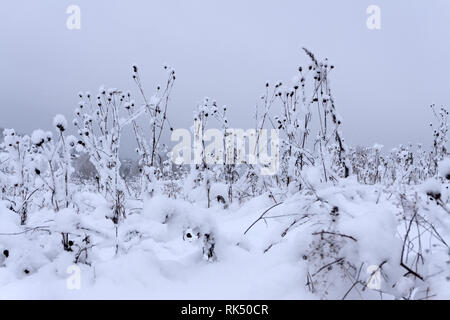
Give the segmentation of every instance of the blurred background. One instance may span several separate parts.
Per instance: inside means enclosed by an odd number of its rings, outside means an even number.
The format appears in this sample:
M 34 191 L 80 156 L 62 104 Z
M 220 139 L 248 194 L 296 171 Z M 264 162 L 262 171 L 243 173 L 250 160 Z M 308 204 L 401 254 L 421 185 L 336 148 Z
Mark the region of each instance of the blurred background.
M 164 62 L 174 67 L 177 75 L 168 116 L 175 128 L 191 126 L 193 109 L 206 96 L 214 98 L 219 105 L 228 105 L 231 127 L 253 128 L 255 106 L 265 89 L 265 83 L 291 79 L 297 72 L 297 66 L 309 62 L 300 48 L 307 47 L 321 58 L 327 57 L 337 67 L 331 78 L 338 110 L 343 118 L 343 134 L 348 144 L 357 145 L 383 144 L 387 149 L 406 142 L 430 144 L 432 139 L 429 124 L 433 117 L 428 105 L 450 105 L 448 74 L 450 70 L 450 44 L 448 35 L 450 28 L 450 0 L 358 0 L 321 0 L 311 1 L 295 0 L 222 1 L 200 0 L 70 0 L 3 0 L 0 5 L 0 128 L 13 128 L 24 134 L 38 128 L 50 130 L 54 114 L 61 113 L 71 120 L 79 100 L 78 91 L 96 92 L 101 85 L 132 91 L 140 102 L 131 74 L 131 64 L 139 65 L 147 96 L 153 94 L 157 85 L 165 82 Z M 81 30 L 70 30 L 65 26 L 69 15 L 65 12 L 69 5 L 78 5 L 81 10 Z M 369 16 L 365 11 L 370 4 L 381 8 L 381 30 L 369 30 L 365 24 Z M 133 143 L 124 143 L 124 157 L 131 156 Z

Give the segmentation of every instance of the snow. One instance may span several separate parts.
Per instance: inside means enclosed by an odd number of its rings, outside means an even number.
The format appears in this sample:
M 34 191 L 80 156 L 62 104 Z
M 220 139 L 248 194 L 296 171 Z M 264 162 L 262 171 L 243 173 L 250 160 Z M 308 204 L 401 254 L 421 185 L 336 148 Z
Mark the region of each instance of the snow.
M 441 176 L 442 177 L 448 180 L 450 180 L 450 157 L 448 158 L 446 158 L 439 163 L 439 172 Z
M 38 130 L 34 130 L 32 133 L 31 138 L 32 143 L 36 145 L 42 144 L 47 139 L 47 135 L 43 130 L 39 129 Z
M 421 187 L 422 187 L 422 191 L 427 195 L 431 197 L 436 199 L 441 197 L 441 185 L 438 180 L 431 178 L 430 178 L 423 183 Z
M 311 244 L 318 239 L 313 233 L 322 231 L 324 220 L 330 216 L 318 202 L 310 207 L 310 214 L 316 217 L 312 221 L 284 237 L 279 237 L 292 220 L 287 214 L 296 214 L 312 200 L 293 195 L 267 215 L 266 223 L 260 221 L 244 236 L 244 231 L 270 204 L 271 200 L 263 196 L 228 210 L 217 207 L 211 209 L 180 199 L 171 199 L 162 195 L 145 200 L 142 209 L 130 215 L 118 229 L 120 248 L 116 254 L 115 225 L 107 218 L 108 204 L 93 192 L 77 193 L 76 201 L 84 208 L 78 213 L 72 209 L 65 209 L 56 213 L 51 210 L 42 210 L 34 213 L 28 223 L 30 228 L 40 227 L 52 231 L 37 230 L 13 236 L 3 234 L 24 231 L 17 216 L 6 208 L 5 201 L 1 207 L 0 250 L 8 249 L 10 253 L 0 268 L 0 297 L 8 299 L 20 298 L 45 299 L 111 298 L 138 299 L 314 299 L 319 298 L 300 285 L 314 268 L 301 257 L 311 254 Z M 396 206 L 390 201 L 376 202 L 376 187 L 362 187 L 350 180 L 339 186 L 322 188 L 320 196 L 334 206 L 339 207 L 339 215 L 336 227 L 340 233 L 356 239 L 344 238 L 340 239 L 345 245 L 341 253 L 349 259 L 365 266 L 378 265 L 387 260 L 386 270 L 399 281 L 395 292 L 404 296 L 414 285 L 414 278 L 402 278 L 398 265 L 402 242 L 397 233 Z M 64 232 L 75 233 L 71 237 L 78 247 L 86 229 L 96 231 L 91 233 L 94 246 L 89 253 L 89 264 L 77 263 L 81 270 L 81 289 L 68 290 L 66 283 L 70 275 L 65 271 L 73 264 L 73 252 L 61 251 L 59 233 Z M 202 241 L 196 234 L 215 234 L 217 261 L 205 261 L 202 250 Z M 350 284 L 337 279 L 339 285 L 334 291 L 336 295 L 343 295 Z M 449 297 L 445 285 L 438 294 L 439 298 Z M 186 239 L 186 233 L 194 235 L 191 239 Z M 365 298 L 378 298 L 375 293 Z M 264 252 L 271 245 L 271 250 Z
M 53 120 L 53 126 L 59 130 L 61 131 L 65 131 L 67 127 L 67 121 L 65 117 L 63 115 L 59 114 L 55 116 Z
M 68 123 L 63 115 L 55 116 L 53 124 L 58 139 L 52 139 L 53 133 L 37 129 L 30 136 L 17 134 L 13 129 L 6 129 L 0 151 L 0 299 L 414 299 L 450 299 L 450 242 L 450 160 L 447 153 L 447 111 L 442 110 L 431 151 L 407 144 L 385 153 L 381 145 L 354 148 L 346 145 L 339 127 L 342 120 L 335 109 L 328 76 L 331 67 L 326 60 L 318 63 L 312 53 L 304 49 L 313 62 L 309 72 L 293 79 L 307 85 L 301 90 L 284 87 L 281 82 L 263 89 L 274 92 L 259 105 L 267 126 L 280 120 L 279 171 L 267 176 L 259 175 L 259 166 L 245 163 L 208 165 L 202 153 L 200 163 L 183 166 L 172 163 L 167 158 L 170 150 L 157 142 L 165 126 L 167 105 L 175 76 L 174 70 L 168 66 L 167 89 L 148 95 L 150 107 L 133 108 L 134 98 L 117 89 L 101 87 L 95 103 L 99 108 L 92 107 L 89 94 L 80 93 L 81 100 L 72 122 L 78 133 L 78 137 L 67 135 Z M 225 107 L 219 108 L 213 98 L 205 98 L 193 114 L 203 128 L 218 126 L 224 133 L 229 126 Z M 136 139 L 136 163 L 125 161 L 120 153 L 121 133 L 126 126 L 130 126 Z M 309 87 L 316 87 L 314 97 L 330 130 L 309 122 L 317 119 L 311 109 Z M 263 128 L 261 116 L 255 119 Z M 125 172 L 133 166 L 136 172 Z M 80 162 L 84 156 L 90 163 Z

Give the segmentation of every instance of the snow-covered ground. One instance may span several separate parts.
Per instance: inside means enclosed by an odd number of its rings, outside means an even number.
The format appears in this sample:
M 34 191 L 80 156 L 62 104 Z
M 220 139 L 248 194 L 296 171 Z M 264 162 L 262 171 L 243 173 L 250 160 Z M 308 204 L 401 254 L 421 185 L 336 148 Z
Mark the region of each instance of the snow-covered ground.
M 24 298 L 39 299 L 79 299 L 83 298 L 158 299 L 306 299 L 329 298 L 367 299 L 418 298 L 450 298 L 449 273 L 449 250 L 431 231 L 421 230 L 422 259 L 417 272 L 425 281 L 419 279 L 400 266 L 403 239 L 411 213 L 404 214 L 400 199 L 378 186 L 362 186 L 350 178 L 337 186 L 324 186 L 315 193 L 309 192 L 288 196 L 282 203 L 271 210 L 244 235 L 245 230 L 267 209 L 275 203 L 265 194 L 241 205 L 233 204 L 226 210 L 218 202 L 211 209 L 183 200 L 174 200 L 161 195 L 145 201 L 143 207 L 133 200 L 127 204 L 132 213 L 120 224 L 116 237 L 114 223 L 105 217 L 108 213 L 107 203 L 98 195 L 88 192 L 81 192 L 75 195 L 80 210 L 66 209 L 57 212 L 45 209 L 32 213 L 26 226 L 21 226 L 19 216 L 8 210 L 6 201 L 0 203 L 0 250 L 8 250 L 8 257 L 0 260 L 0 297 L 4 299 Z M 409 196 L 418 197 L 417 208 L 422 218 L 434 223 L 436 230 L 448 243 L 450 215 L 428 198 L 426 193 L 411 189 Z M 371 275 L 366 268 L 382 265 L 379 291 L 365 288 Z M 80 288 L 71 286 L 76 273 L 71 267 L 80 248 L 87 248 L 88 255 L 79 262 Z M 203 234 L 210 234 L 214 245 L 214 258 L 207 259 Z M 61 232 L 68 232 L 72 251 L 62 251 Z M 322 267 L 341 258 L 344 260 L 320 271 Z M 408 265 L 415 265 L 413 250 Z M 334 232 L 342 236 L 322 233 L 322 231 Z M 83 242 L 88 234 L 90 243 Z
M 236 160 L 241 155 L 254 149 L 227 148 L 223 160 L 211 163 L 224 155 L 221 150 L 193 147 L 198 163 L 178 163 L 179 159 L 191 154 L 191 141 L 174 152 L 160 142 L 162 133 L 171 130 L 166 115 L 176 71 L 166 65 L 167 81 L 148 100 L 142 87 L 138 66 L 133 66 L 133 78 L 142 96 L 139 104 L 129 92 L 101 87 L 97 94 L 82 92 L 72 125 L 77 129 L 76 137 L 68 134 L 69 122 L 60 114 L 53 119 L 54 132 L 35 130 L 29 135 L 20 135 L 11 129 L 4 130 L 4 141 L 0 147 L 0 299 L 132 299 L 450 299 L 450 159 L 447 150 L 448 110 L 431 106 L 437 120 L 430 149 L 410 144 L 385 152 L 379 144 L 372 147 L 351 147 L 346 145 L 340 127 L 343 121 L 337 112 L 328 77 L 335 67 L 326 60 L 320 61 L 305 48 L 312 64 L 299 68 L 291 82 L 266 85 L 253 133 L 250 137 L 259 153 Z M 234 134 L 230 129 L 225 107 L 219 107 L 213 99 L 205 98 L 194 111 L 194 129 L 181 131 L 203 144 L 211 140 L 204 129 L 217 127 L 219 145 Z M 124 127 L 130 127 L 136 141 L 136 170 L 121 170 L 121 138 Z M 268 127 L 277 133 L 269 143 L 262 129 Z

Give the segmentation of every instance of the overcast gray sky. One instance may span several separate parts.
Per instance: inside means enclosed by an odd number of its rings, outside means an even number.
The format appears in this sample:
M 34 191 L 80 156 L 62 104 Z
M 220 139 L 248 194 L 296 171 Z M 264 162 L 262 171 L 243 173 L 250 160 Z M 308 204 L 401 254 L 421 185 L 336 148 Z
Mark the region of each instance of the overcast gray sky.
M 12 127 L 26 134 L 37 128 L 50 129 L 53 116 L 60 112 L 70 119 L 78 102 L 77 91 L 96 91 L 100 85 L 135 90 L 129 67 L 135 62 L 140 66 L 146 91 L 151 94 L 158 83 L 165 78 L 160 65 L 167 62 L 177 70 L 177 77 L 169 115 L 174 127 L 189 127 L 192 123 L 192 112 L 196 104 L 205 96 L 216 98 L 219 105 L 229 105 L 229 117 L 233 127 L 251 127 L 254 107 L 267 81 L 291 79 L 299 65 L 306 62 L 301 46 L 307 47 L 321 57 L 328 57 L 336 66 L 332 79 L 338 110 L 344 121 L 343 132 L 348 144 L 372 144 L 376 142 L 392 147 L 405 141 L 431 143 L 429 122 L 432 118 L 428 104 L 450 105 L 450 89 L 448 79 L 450 68 L 450 0 L 295 0 L 259 1 L 167 0 L 140 1 L 136 0 L 3 0 L 0 5 L 0 127 Z M 366 26 L 366 9 L 371 3 L 381 7 L 381 30 L 368 30 Z M 66 8 L 73 4 L 81 7 L 81 30 L 68 30 Z

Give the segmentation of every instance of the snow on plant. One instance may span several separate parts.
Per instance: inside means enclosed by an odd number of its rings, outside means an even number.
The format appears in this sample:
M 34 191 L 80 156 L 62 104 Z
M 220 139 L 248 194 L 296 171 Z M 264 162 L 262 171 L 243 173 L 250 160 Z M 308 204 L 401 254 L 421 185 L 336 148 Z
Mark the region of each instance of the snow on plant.
M 447 180 L 450 180 L 450 158 L 446 157 L 439 163 L 439 175 L 443 178 Z
M 219 148 L 214 151 L 218 154 L 211 154 L 211 152 L 205 148 L 205 129 L 207 126 L 208 120 L 216 114 L 218 109 L 215 101 L 210 100 L 209 98 L 205 97 L 203 103 L 199 104 L 196 111 L 194 113 L 194 122 L 193 131 L 194 137 L 194 155 L 195 159 L 194 163 L 191 167 L 191 174 L 194 179 L 195 186 L 200 186 L 205 189 L 206 193 L 207 207 L 211 208 L 211 185 L 214 173 L 211 164 L 215 162 L 214 158 L 218 157 L 222 159 L 224 158 L 223 152 L 223 148 Z
M 54 124 L 59 133 L 59 137 L 57 143 L 53 138 L 52 133 L 41 130 L 35 130 L 30 137 L 26 136 L 20 137 L 12 130 L 5 130 L 5 149 L 12 165 L 9 169 L 13 176 L 19 177 L 19 181 L 13 183 L 13 189 L 3 186 L 3 198 L 10 202 L 10 209 L 20 215 L 22 225 L 26 225 L 29 217 L 28 213 L 30 209 L 38 210 L 47 207 L 53 208 L 54 212 L 59 212 L 61 208 L 68 208 L 70 201 L 69 178 L 72 173 L 71 162 L 71 153 L 75 147 L 74 138 L 63 136 L 68 124 L 62 116 L 56 116 Z M 69 249 L 68 233 L 61 232 L 64 251 Z
M 31 153 L 32 142 L 30 136 L 20 136 L 12 129 L 6 129 L 4 132 L 4 141 L 5 159 L 2 163 L 2 168 L 5 175 L 5 180 L 2 180 L 2 199 L 7 200 L 10 204 L 9 208 L 20 216 L 21 224 L 26 224 L 29 209 L 32 204 L 32 199 L 40 188 L 35 186 L 35 177 L 34 173 L 35 169 L 32 164 L 33 159 Z
M 140 75 L 139 68 L 133 64 L 133 78 L 138 88 L 144 102 L 143 106 L 138 106 L 134 100 L 128 100 L 125 105 L 130 117 L 137 145 L 136 151 L 139 157 L 139 164 L 141 172 L 141 192 L 149 194 L 153 194 L 157 180 L 156 176 L 158 167 L 162 164 L 160 160 L 161 150 L 160 142 L 165 126 L 169 126 L 170 130 L 173 130 L 168 121 L 167 116 L 168 107 L 170 95 L 176 78 L 175 70 L 165 64 L 164 68 L 167 72 L 167 80 L 164 87 L 157 86 L 157 92 L 149 99 L 146 97 Z M 137 120 L 137 116 L 144 114 L 146 118 L 145 125 L 150 129 L 150 136 L 148 140 L 142 127 Z M 125 95 L 124 99 L 128 98 Z
M 75 119 L 73 123 L 78 128 L 79 139 L 78 144 L 83 148 L 81 149 L 89 154 L 90 160 L 95 167 L 97 171 L 100 190 L 111 203 L 111 218 L 116 225 L 120 220 L 126 217 L 126 213 L 124 205 L 125 188 L 123 180 L 119 173 L 120 167 L 119 153 L 121 133 L 124 123 L 124 119 L 119 115 L 125 111 L 125 105 L 130 96 L 116 89 L 107 89 L 101 87 L 96 98 L 92 97 L 90 93 L 79 93 L 81 99 L 79 106 L 75 111 Z
M 329 75 L 335 67 L 326 60 L 320 61 L 308 50 L 303 49 L 312 62 L 306 67 L 298 67 L 298 75 L 289 83 L 277 82 L 273 87 L 267 82 L 266 87 L 266 93 L 262 96 L 263 106 L 263 114 L 257 121 L 259 130 L 269 124 L 280 130 L 284 133 L 284 139 L 281 145 L 281 171 L 277 179 L 277 185 L 288 187 L 292 190 L 301 190 L 303 186 L 300 179 L 301 171 L 307 166 L 314 166 L 321 165 L 324 181 L 335 180 L 339 177 L 346 177 L 350 174 L 346 158 L 346 149 L 339 128 L 341 124 L 341 119 L 336 110 L 329 80 Z M 317 136 L 310 141 L 312 122 L 317 121 L 319 129 Z M 275 104 L 279 106 L 279 111 L 273 111 L 277 114 L 272 117 L 271 112 Z M 309 148 L 313 144 L 313 151 Z
M 342 121 L 337 112 L 330 81 L 334 66 L 326 59 L 321 61 L 305 48 L 310 64 L 298 68 L 298 73 L 291 82 L 268 83 L 255 117 L 254 135 L 248 149 L 228 123 L 227 107 L 218 107 L 214 100 L 206 97 L 194 112 L 194 164 L 173 162 L 178 156 L 161 142 L 165 129 L 172 129 L 168 120 L 168 106 L 175 79 L 174 69 L 165 66 L 168 81 L 149 99 L 145 94 L 138 66 L 133 66 L 133 77 L 143 102 L 136 102 L 131 93 L 102 87 L 96 96 L 82 92 L 74 121 L 78 137 L 67 135 L 69 128 L 64 116 L 58 115 L 53 118 L 53 133 L 35 129 L 30 135 L 20 135 L 11 129 L 4 130 L 4 140 L 0 147 L 0 274 L 12 275 L 0 280 L 11 286 L 33 274 L 47 276 L 49 282 L 62 280 L 68 265 L 76 263 L 91 280 L 88 286 L 100 286 L 113 280 L 116 284 L 129 279 L 152 287 L 144 294 L 162 295 L 160 283 L 173 284 L 187 295 L 202 281 L 216 281 L 220 292 L 223 278 L 229 288 L 261 285 L 271 281 L 270 289 L 252 290 L 270 298 L 291 288 L 287 296 L 345 299 L 369 298 L 424 299 L 449 297 L 450 158 L 447 151 L 448 113 L 445 108 L 431 108 L 438 120 L 431 147 L 405 144 L 388 151 L 380 145 L 347 147 L 340 131 Z M 279 147 L 281 164 L 277 174 L 265 176 L 259 173 L 270 164 L 252 162 L 243 152 L 268 158 L 267 127 L 281 131 L 281 145 L 271 145 L 270 152 Z M 120 170 L 124 163 L 131 169 L 132 162 L 121 157 L 120 146 L 123 129 L 129 125 L 135 138 L 139 172 L 134 177 L 131 170 Z M 96 182 L 74 174 L 73 163 L 86 156 L 95 168 Z
M 431 105 L 432 112 L 439 123 L 436 129 L 434 129 L 433 135 L 434 139 L 433 144 L 433 150 L 431 154 L 430 165 L 430 170 L 432 175 L 435 174 L 438 166 L 438 162 L 442 160 L 447 154 L 447 148 L 448 136 L 447 138 L 448 130 L 448 116 L 449 112 L 443 106 L 437 111 L 435 105 Z

